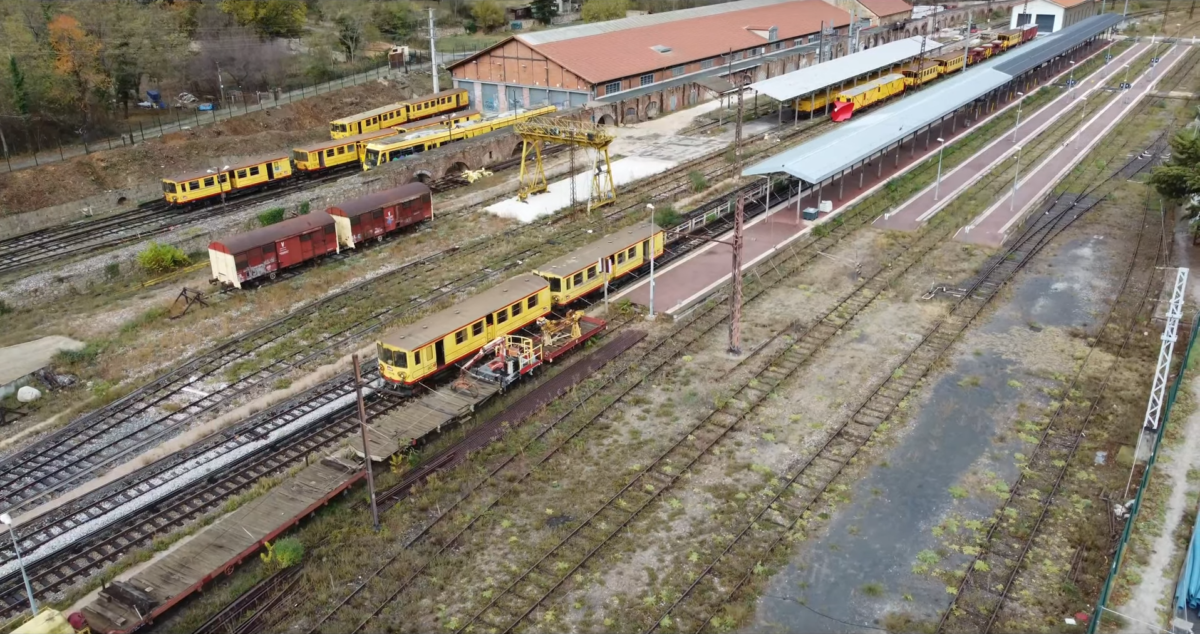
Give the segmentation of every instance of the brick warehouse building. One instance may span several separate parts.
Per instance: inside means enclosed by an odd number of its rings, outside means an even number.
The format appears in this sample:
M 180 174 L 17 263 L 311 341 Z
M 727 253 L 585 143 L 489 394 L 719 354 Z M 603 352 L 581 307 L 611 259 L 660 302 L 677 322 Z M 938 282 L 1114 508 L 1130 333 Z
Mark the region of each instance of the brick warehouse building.
M 849 49 L 850 8 L 859 19 L 856 34 L 886 21 L 904 20 L 912 10 L 903 0 L 838 0 L 837 4 L 820 0 L 740 0 L 735 2 L 516 35 L 448 67 L 455 86 L 469 90 L 472 106 L 493 112 L 551 103 L 563 107 L 591 106 L 599 122 L 607 124 L 644 120 L 701 102 L 730 87 L 722 77 L 730 72 L 750 72 L 757 79 L 764 79 L 816 63 L 818 51 L 825 42 L 824 58 L 843 56 Z M 860 41 L 857 49 L 891 40 Z

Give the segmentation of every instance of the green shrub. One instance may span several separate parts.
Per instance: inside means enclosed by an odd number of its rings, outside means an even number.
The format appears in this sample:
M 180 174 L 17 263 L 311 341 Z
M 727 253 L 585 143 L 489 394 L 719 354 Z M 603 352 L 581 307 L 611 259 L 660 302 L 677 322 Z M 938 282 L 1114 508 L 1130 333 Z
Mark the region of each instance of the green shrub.
M 110 280 L 115 279 L 120 276 L 120 264 L 117 262 L 113 262 L 105 265 L 105 274 L 106 278 Z
M 681 222 L 682 217 L 671 205 L 667 205 L 660 208 L 655 211 L 655 222 L 659 227 L 666 228 L 676 227 Z
M 310 205 L 311 205 L 310 201 L 304 201 L 299 205 L 298 215 L 307 215 L 310 211 Z
M 138 263 L 147 272 L 158 274 L 165 273 L 188 265 L 190 261 L 185 253 L 177 247 L 173 245 L 152 242 L 149 247 L 138 254 Z
M 260 226 L 268 226 L 279 222 L 283 220 L 284 212 L 284 208 L 280 207 L 269 209 L 257 215 Z
M 693 192 L 698 193 L 704 191 L 708 186 L 707 180 L 703 174 L 696 170 L 689 172 L 688 177 L 691 182 Z
M 54 356 L 53 360 L 56 365 L 72 365 L 79 366 L 91 364 L 99 355 L 103 348 L 103 344 L 96 342 L 89 342 L 82 348 L 78 350 L 60 350 Z
M 290 537 L 279 540 L 273 544 L 266 542 L 267 553 L 261 553 L 261 558 L 267 567 L 274 570 L 278 570 L 290 567 L 299 563 L 303 557 L 304 549 L 303 543 L 297 538 Z

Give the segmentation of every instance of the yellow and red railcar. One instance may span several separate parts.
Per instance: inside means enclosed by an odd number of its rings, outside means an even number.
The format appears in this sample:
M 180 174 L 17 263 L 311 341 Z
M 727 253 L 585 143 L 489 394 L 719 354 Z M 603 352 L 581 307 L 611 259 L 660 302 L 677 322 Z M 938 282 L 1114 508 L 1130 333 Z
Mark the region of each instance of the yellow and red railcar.
M 219 201 L 223 193 L 227 196 L 240 194 L 258 190 L 290 178 L 293 174 L 291 162 L 285 152 L 205 170 L 188 173 L 162 179 L 162 186 L 165 200 L 172 206 L 185 207 Z

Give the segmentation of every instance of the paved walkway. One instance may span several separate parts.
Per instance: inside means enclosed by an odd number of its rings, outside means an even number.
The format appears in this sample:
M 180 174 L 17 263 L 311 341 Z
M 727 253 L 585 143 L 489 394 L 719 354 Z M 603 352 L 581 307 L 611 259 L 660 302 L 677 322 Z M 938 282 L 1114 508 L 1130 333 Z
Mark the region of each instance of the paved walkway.
M 1115 58 L 1111 62 L 1053 101 L 1024 118 L 1016 128 L 1015 135 L 1008 133 L 989 144 L 972 157 L 948 172 L 944 172 L 935 198 L 935 186 L 931 185 L 896 210 L 875 221 L 877 227 L 895 230 L 914 231 L 995 167 L 1014 153 L 1017 146 L 1033 139 L 1062 116 L 1084 97 L 1105 84 L 1128 63 L 1149 48 L 1149 44 L 1139 44 L 1131 47 Z M 1016 100 L 1005 108 L 1010 108 L 1021 100 Z M 1069 75 L 1069 69 L 1059 75 Z
M 1189 49 L 1185 46 L 1177 46 L 1166 53 L 1155 67 L 1140 75 L 1133 82 L 1128 97 L 1116 95 L 1096 114 L 1077 130 L 1058 148 L 1042 161 L 1021 171 L 1026 175 L 1017 182 L 1015 197 L 1011 189 L 982 214 L 955 235 L 955 240 L 991 247 L 1000 247 L 1008 233 L 1031 207 L 1037 203 L 1079 163 L 1088 153 L 1158 82 Z

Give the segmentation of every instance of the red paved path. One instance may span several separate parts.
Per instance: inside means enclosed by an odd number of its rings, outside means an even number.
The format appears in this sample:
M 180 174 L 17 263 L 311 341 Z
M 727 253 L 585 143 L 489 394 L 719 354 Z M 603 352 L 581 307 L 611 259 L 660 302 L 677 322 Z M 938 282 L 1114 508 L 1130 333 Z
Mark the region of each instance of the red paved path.
M 1148 70 L 1133 81 L 1128 104 L 1122 95 L 1116 95 L 1096 114 L 1041 163 L 1021 168 L 1021 179 L 1018 183 L 1015 200 L 1011 196 L 1012 189 L 1006 191 L 1005 195 L 969 225 L 956 234 L 955 240 L 997 248 L 1003 243 L 1007 233 L 1025 213 L 1059 182 L 1136 104 L 1140 98 L 1153 89 L 1157 83 L 1187 51 L 1187 46 L 1176 46 L 1163 56 L 1155 69 Z
M 730 246 L 720 243 L 712 243 L 655 273 L 655 312 L 673 314 L 686 310 L 730 278 L 732 251 Z M 829 185 L 819 192 L 820 197 L 831 201 L 834 210 L 821 218 L 833 215 L 873 193 L 894 177 L 921 163 L 936 151 L 927 138 L 909 141 L 870 163 L 848 173 L 841 182 L 850 182 L 846 192 L 839 184 Z M 743 271 L 773 251 L 784 247 L 803 233 L 812 223 L 797 219 L 797 209 L 815 206 L 817 198 L 806 190 L 797 201 L 793 199 L 772 207 L 772 211 L 748 223 L 744 234 Z M 977 121 L 969 121 L 970 111 L 966 109 L 957 115 L 955 122 L 938 133 L 948 140 L 964 134 L 1003 111 L 1002 102 L 995 112 Z M 622 298 L 643 306 L 649 305 L 649 287 L 646 279 L 611 297 L 610 302 Z M 1104 50 L 1104 45 L 1080 53 L 1080 60 Z M 1047 81 L 1060 79 L 1060 73 Z M 730 233 L 720 239 L 729 239 Z
M 934 198 L 935 187 L 931 185 L 894 211 L 876 220 L 875 226 L 893 230 L 914 231 L 955 198 L 1015 152 L 1016 146 L 1030 141 L 1079 103 L 1081 98 L 1106 84 L 1112 76 L 1123 71 L 1123 64 L 1130 62 L 1148 48 L 1150 44 L 1136 44 L 1116 57 L 1111 62 L 1047 105 L 1023 118 L 1016 130 L 1016 143 L 1011 131 L 991 143 L 967 160 L 950 170 L 943 173 L 937 199 Z M 1069 74 L 1069 67 L 1064 74 Z

